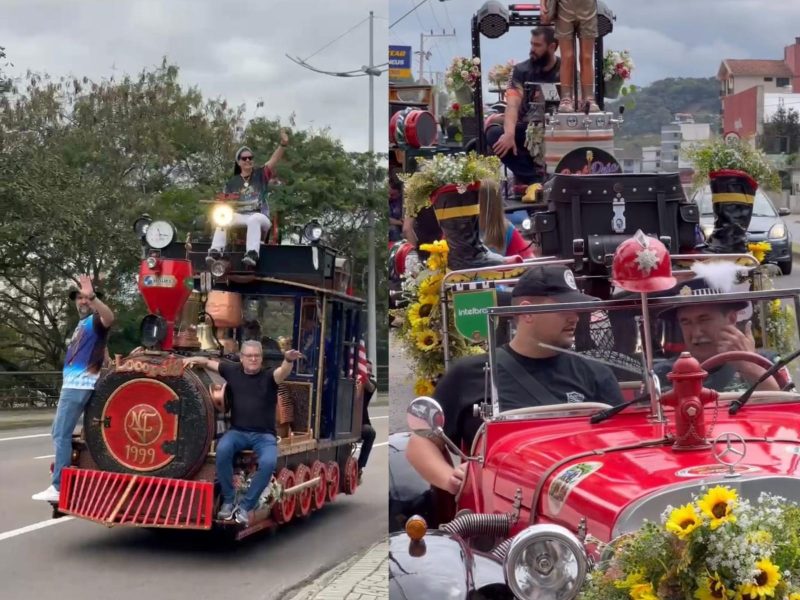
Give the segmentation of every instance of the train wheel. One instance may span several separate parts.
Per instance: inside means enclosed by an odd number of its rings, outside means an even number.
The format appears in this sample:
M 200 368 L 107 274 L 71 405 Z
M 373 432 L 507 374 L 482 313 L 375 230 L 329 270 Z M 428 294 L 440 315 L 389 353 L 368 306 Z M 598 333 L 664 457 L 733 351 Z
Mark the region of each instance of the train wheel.
M 298 494 L 295 509 L 295 517 L 306 517 L 311 513 L 311 508 L 313 488 L 307 488 Z M 306 482 L 311 479 L 311 471 L 306 465 L 302 464 L 295 469 L 295 486 Z
M 327 464 L 326 469 L 328 477 L 327 478 L 327 493 L 328 501 L 330 502 L 334 501 L 339 491 L 340 479 L 339 465 L 334 461 L 332 461 Z
M 320 477 L 320 480 L 317 486 L 313 488 L 312 501 L 314 510 L 321 509 L 325 502 L 327 494 L 327 472 L 324 464 L 319 461 L 315 461 L 312 466 L 311 473 L 312 478 Z
M 358 485 L 358 466 L 356 461 L 351 455 L 347 461 L 345 466 L 344 487 L 343 491 L 349 495 L 355 493 Z
M 276 502 L 273 508 L 273 515 L 276 521 L 280 524 L 288 523 L 292 518 L 295 512 L 296 496 L 284 496 Z M 293 486 L 295 482 L 294 473 L 290 470 L 285 468 L 281 470 L 278 481 L 284 490 Z

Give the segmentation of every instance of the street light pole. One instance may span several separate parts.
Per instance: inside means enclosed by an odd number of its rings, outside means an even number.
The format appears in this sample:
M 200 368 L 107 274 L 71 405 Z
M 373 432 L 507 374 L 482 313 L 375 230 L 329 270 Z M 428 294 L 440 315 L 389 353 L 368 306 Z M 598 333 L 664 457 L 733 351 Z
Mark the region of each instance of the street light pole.
M 368 229 L 368 346 L 367 350 L 369 359 L 377 369 L 376 337 L 377 333 L 376 320 L 376 277 L 375 254 L 375 224 L 373 210 L 368 210 Z M 369 129 L 369 151 L 368 194 L 371 199 L 374 191 L 375 164 L 374 155 L 374 79 L 373 40 L 373 11 L 370 11 L 369 30 L 369 101 L 368 115 Z

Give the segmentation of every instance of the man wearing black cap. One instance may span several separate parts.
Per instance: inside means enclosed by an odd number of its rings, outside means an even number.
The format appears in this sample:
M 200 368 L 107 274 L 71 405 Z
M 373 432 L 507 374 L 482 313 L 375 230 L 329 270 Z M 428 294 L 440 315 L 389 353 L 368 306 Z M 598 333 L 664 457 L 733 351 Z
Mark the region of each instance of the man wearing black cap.
M 559 352 L 556 348 L 568 349 L 574 344 L 578 318 L 577 312 L 542 313 L 516 316 L 516 331 L 510 343 L 496 348 L 497 363 L 494 379 L 501 411 L 531 406 L 579 402 L 600 402 L 615 406 L 623 402 L 621 390 L 610 368 L 576 356 Z M 442 405 L 445 415 L 444 433 L 456 444 L 469 447 L 481 421 L 472 416 L 473 405 L 484 401 L 486 353 L 457 361 L 438 383 L 433 395 Z M 559 265 L 544 265 L 531 268 L 519 279 L 512 292 L 512 305 L 537 305 L 576 302 L 592 302 L 598 300 L 579 292 L 572 271 Z M 413 435 L 406 450 L 408 459 L 422 477 L 437 487 L 454 493 L 458 490 L 464 473 L 463 469 L 450 466 L 433 440 Z
M 273 178 L 276 165 L 282 158 L 289 141 L 287 131 L 280 129 L 280 144 L 263 168 L 254 169 L 254 154 L 249 147 L 243 146 L 236 152 L 234 173 L 225 186 L 224 194 L 238 194 L 241 202 L 252 201 L 252 208 L 234 213 L 231 226 L 247 226 L 246 243 L 246 253 L 241 263 L 252 268 L 257 264 L 262 233 L 268 232 L 271 225 L 269 206 L 267 201 L 268 182 Z M 207 258 L 209 264 L 222 257 L 227 240 L 226 229 L 217 226 Z
M 94 291 L 91 280 L 88 275 L 81 275 L 79 279 L 80 288 L 71 290 L 69 294 L 70 299 L 75 301 L 80 320 L 68 344 L 64 365 L 62 386 L 52 429 L 52 436 L 55 449 L 54 467 L 51 485 L 44 491 L 34 495 L 32 499 L 53 502 L 58 502 L 62 469 L 70 464 L 72 451 L 72 434 L 93 391 L 105 358 L 108 333 L 115 317 L 111 309 L 101 301 L 102 293 Z
M 777 358 L 776 354 L 763 351 L 757 351 L 749 318 L 743 327 L 738 326 L 742 311 L 752 312 L 749 302 L 743 301 L 734 303 L 706 303 L 676 307 L 661 312 L 658 317 L 680 328 L 685 349 L 701 363 L 723 352 L 738 351 L 761 354 L 775 363 Z M 704 382 L 705 387 L 718 391 L 742 391 L 757 380 L 767 369 L 747 361 L 730 361 L 711 371 Z M 721 292 L 720 288 L 712 288 L 705 278 L 700 277 L 680 285 L 679 289 L 671 293 L 684 296 L 693 295 L 706 296 Z M 673 361 L 669 360 L 654 364 L 654 370 L 664 388 L 672 386 L 666 375 L 671 371 Z M 770 378 L 758 385 L 757 390 L 776 390 L 780 389 L 774 378 Z

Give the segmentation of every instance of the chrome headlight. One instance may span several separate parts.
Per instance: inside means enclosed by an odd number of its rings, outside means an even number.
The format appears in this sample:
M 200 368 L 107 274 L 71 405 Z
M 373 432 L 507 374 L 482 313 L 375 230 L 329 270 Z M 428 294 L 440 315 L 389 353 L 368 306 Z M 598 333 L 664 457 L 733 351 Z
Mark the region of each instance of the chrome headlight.
M 768 239 L 774 240 L 778 240 L 782 239 L 786 237 L 786 228 L 784 222 L 778 222 L 773 225 L 770 229 L 768 233 Z
M 525 600 L 572 600 L 578 596 L 587 574 L 588 560 L 583 546 L 576 536 L 564 527 L 548 524 L 530 526 L 514 537 L 503 565 L 506 582 L 517 598 Z
M 211 217 L 212 222 L 217 226 L 222 227 L 226 227 L 232 223 L 234 211 L 233 211 L 232 207 L 226 204 L 218 204 L 213 207 Z

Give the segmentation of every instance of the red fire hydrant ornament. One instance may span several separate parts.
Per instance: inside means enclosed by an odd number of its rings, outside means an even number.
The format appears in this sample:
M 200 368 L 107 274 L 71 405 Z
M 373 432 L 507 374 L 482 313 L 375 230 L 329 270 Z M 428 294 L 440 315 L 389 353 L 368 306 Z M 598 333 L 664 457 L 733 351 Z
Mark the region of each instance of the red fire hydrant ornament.
M 704 405 L 717 400 L 718 392 L 703 387 L 703 382 L 708 373 L 702 369 L 699 362 L 687 352 L 683 352 L 675 362 L 672 370 L 667 376 L 673 386 L 671 391 L 662 396 L 661 401 L 666 405 L 675 407 L 675 417 L 676 439 L 673 445 L 673 450 L 681 451 L 705 449 L 711 447 L 705 437 Z

